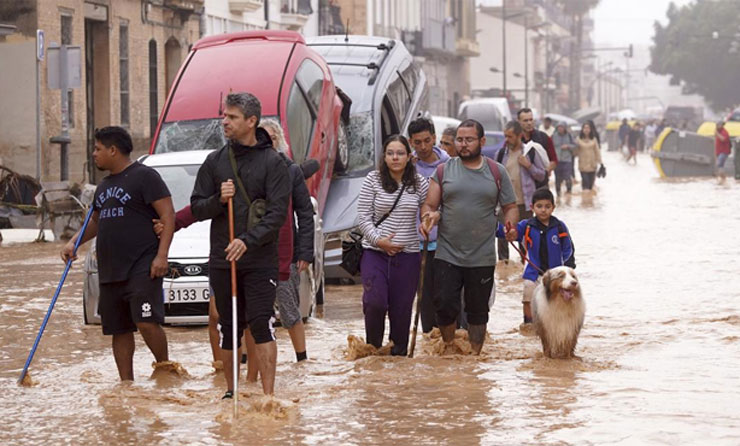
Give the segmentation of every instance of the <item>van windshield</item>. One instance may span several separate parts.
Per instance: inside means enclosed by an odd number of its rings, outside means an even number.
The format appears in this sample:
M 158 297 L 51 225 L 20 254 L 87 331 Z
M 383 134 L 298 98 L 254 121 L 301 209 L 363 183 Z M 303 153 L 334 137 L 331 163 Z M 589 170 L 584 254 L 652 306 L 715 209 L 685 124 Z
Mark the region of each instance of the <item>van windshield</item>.
M 372 114 L 371 110 L 359 113 L 355 113 L 350 116 L 350 123 L 347 129 L 347 135 L 349 154 L 349 173 L 362 172 L 374 167 L 375 161 L 375 150 L 373 130 Z
M 154 153 L 163 153 L 196 150 L 214 150 L 219 149 L 225 145 L 226 141 L 223 131 L 221 119 L 209 119 L 186 121 L 167 122 L 162 124 L 154 151 Z
M 162 124 L 154 151 L 155 154 L 171 152 L 175 152 L 197 150 L 215 150 L 219 149 L 225 145 L 226 139 L 223 132 L 222 119 L 220 118 L 183 121 L 167 122 Z M 277 120 L 276 116 L 262 116 L 262 120 L 270 118 Z

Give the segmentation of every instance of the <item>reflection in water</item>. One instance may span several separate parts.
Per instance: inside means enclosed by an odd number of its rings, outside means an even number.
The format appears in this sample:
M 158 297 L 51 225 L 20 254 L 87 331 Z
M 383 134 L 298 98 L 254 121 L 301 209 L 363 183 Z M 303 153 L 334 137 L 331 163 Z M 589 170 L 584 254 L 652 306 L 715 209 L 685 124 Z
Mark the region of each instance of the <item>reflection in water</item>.
M 30 369 L 36 386 L 20 387 L 15 384 L 64 266 L 56 259 L 60 244 L 10 244 L 0 247 L 0 415 L 0 444 L 245 444 L 446 444 L 740 444 L 740 346 L 740 292 L 735 284 L 740 266 L 740 217 L 733 208 L 739 186 L 730 181 L 721 186 L 711 179 L 668 181 L 657 179 L 646 157 L 636 166 L 625 166 L 617 154 L 605 153 L 610 177 L 596 181 L 597 193 L 586 200 L 578 187 L 560 200 L 554 213 L 566 222 L 574 237 L 579 275 L 589 308 L 573 361 L 543 358 L 538 338 L 519 333 L 521 318 L 521 266 L 516 260 L 496 266 L 497 295 L 482 356 L 436 356 L 433 338 L 419 336 L 415 359 L 375 356 L 350 361 L 345 358 L 348 335 L 364 337 L 360 287 L 328 287 L 322 319 L 313 319 L 306 325 L 309 360 L 296 365 L 287 332 L 278 330 L 278 402 L 265 401 L 257 384 L 242 384 L 239 418 L 233 421 L 230 402 L 221 401 L 222 377 L 212 369 L 205 328 L 167 327 L 171 358 L 187 369 L 189 378 L 170 373 L 152 378 L 151 356 L 138 336 L 135 360 L 136 383 L 119 384 L 108 338 L 101 336 L 99 326 L 82 326 L 81 265 L 76 265 L 68 278 Z

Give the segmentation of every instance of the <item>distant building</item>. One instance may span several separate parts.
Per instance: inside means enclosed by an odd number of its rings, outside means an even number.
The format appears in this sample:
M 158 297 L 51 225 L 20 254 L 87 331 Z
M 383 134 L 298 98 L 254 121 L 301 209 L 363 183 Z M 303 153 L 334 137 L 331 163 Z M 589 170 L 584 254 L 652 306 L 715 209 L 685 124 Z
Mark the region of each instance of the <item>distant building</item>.
M 81 47 L 81 88 L 69 89 L 69 179 L 73 181 L 95 181 L 102 175 L 94 166 L 91 158 L 94 129 L 109 125 L 120 125 L 131 131 L 135 147 L 134 157 L 146 153 L 169 88 L 191 45 L 201 37 L 202 0 L 18 0 L 0 3 L 0 23 L 16 25 L 15 33 L 0 36 L 0 61 L 14 60 L 12 64 L 4 63 L 0 80 L 0 95 L 7 106 L 0 109 L 0 157 L 7 166 L 21 173 L 34 175 L 36 168 L 36 29 L 42 29 L 45 34 L 45 52 L 53 43 Z M 59 145 L 49 143 L 49 139 L 61 133 L 61 91 L 48 88 L 47 58 L 39 64 L 41 125 L 41 179 L 48 181 L 59 180 L 60 158 Z
M 384 36 L 402 40 L 426 74 L 429 85 L 428 108 L 433 115 L 456 116 L 458 106 L 471 92 L 469 59 L 479 54 L 480 50 L 476 35 L 475 0 L 407 0 L 403 1 L 385 0 L 322 0 L 322 4 L 328 4 L 333 9 L 325 9 L 331 15 L 320 21 L 321 23 L 336 22 L 337 12 L 341 19 L 341 23 L 345 28 L 348 24 L 350 34 Z

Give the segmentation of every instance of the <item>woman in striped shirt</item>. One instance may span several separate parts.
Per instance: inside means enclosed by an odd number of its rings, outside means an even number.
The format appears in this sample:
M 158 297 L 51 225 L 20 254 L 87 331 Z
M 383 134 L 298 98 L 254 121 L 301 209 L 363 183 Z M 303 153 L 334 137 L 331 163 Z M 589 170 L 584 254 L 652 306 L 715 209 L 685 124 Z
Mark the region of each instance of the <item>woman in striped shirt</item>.
M 394 343 L 391 354 L 406 356 L 413 304 L 420 268 L 419 240 L 416 223 L 420 208 L 425 201 L 428 189 L 428 180 L 417 173 L 411 158 L 411 149 L 406 137 L 394 134 L 384 142 L 384 156 L 378 170 L 369 173 L 363 183 L 358 202 L 359 229 L 363 234 L 364 251 L 361 262 L 361 273 L 363 285 L 363 310 L 365 318 L 366 342 L 380 348 L 384 335 L 386 312 L 390 322 L 390 340 Z

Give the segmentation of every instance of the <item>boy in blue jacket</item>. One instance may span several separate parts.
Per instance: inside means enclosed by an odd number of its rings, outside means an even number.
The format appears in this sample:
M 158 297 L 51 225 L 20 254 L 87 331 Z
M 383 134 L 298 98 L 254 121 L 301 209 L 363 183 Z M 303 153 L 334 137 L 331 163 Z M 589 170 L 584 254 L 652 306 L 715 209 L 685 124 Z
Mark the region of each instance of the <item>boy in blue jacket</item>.
M 516 238 L 512 232 L 509 241 L 518 241 L 522 243 L 527 261 L 523 275 L 524 282 L 523 293 L 523 311 L 525 324 L 532 323 L 531 301 L 539 278 L 546 271 L 551 268 L 564 265 L 575 269 L 574 248 L 573 243 L 565 223 L 552 215 L 555 205 L 553 194 L 546 188 L 540 188 L 535 191 L 532 197 L 532 209 L 534 217 L 520 221 L 516 227 L 517 233 Z M 505 230 L 499 222 L 497 233 L 498 238 L 504 238 Z

